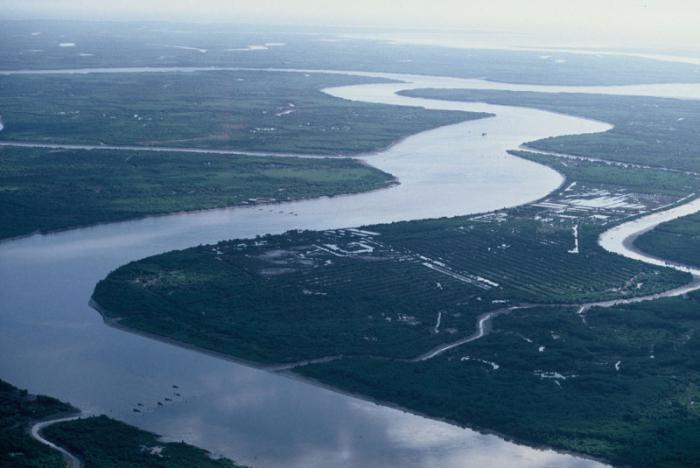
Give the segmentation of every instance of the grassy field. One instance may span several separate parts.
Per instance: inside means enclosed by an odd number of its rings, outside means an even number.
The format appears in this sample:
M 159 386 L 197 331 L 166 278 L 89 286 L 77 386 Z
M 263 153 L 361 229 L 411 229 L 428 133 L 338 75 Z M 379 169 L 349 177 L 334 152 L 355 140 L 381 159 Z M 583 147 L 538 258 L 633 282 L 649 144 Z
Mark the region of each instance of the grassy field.
M 213 459 L 207 451 L 182 443 L 167 443 L 160 441 L 158 436 L 104 416 L 99 416 L 53 424 L 42 431 L 42 435 L 80 458 L 86 468 L 123 467 L 149 467 L 178 468 L 183 467 L 242 468 L 228 459 Z M 32 395 L 0 380 L 0 466 L 19 468 L 62 468 L 66 465 L 60 453 L 33 439 L 29 433 L 29 426 L 38 420 L 55 418 L 77 412 L 71 405 L 43 395 Z
M 637 238 L 635 242 L 636 246 L 645 251 L 654 252 L 657 256 L 682 263 L 700 267 L 700 215 L 696 214 L 678 219 L 661 225 Z
M 331 97 L 319 91 L 324 87 L 383 81 L 378 79 L 332 75 L 256 71 L 210 72 L 172 73 L 0 76 L 0 107 L 5 128 L 0 134 L 2 139 L 43 142 L 190 147 L 323 154 L 355 154 L 383 149 L 403 137 L 428 129 L 484 116 L 477 114 L 353 102 Z
M 127 151 L 52 150 L 2 147 L 0 151 L 0 238 L 23 235 L 38 231 L 44 232 L 104 222 L 118 221 L 156 214 L 265 202 L 283 201 L 364 191 L 385 187 L 395 180 L 389 175 L 353 160 L 275 158 Z
M 565 93 L 551 94 L 540 93 L 458 90 L 414 90 L 405 93 L 406 95 L 436 99 L 475 101 L 506 105 L 524 106 L 604 121 L 613 124 L 616 128 L 604 133 L 554 137 L 529 143 L 531 148 L 630 163 L 637 163 L 686 171 L 700 172 L 700 159 L 698 155 L 700 136 L 696 130 L 700 122 L 700 102 L 671 99 Z

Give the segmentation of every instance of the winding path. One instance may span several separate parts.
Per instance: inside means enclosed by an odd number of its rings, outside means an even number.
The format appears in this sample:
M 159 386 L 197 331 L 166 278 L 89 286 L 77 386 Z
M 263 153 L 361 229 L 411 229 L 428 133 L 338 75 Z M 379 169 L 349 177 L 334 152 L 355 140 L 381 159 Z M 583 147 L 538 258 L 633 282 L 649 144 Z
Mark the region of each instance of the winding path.
M 630 221 L 616 225 L 601 234 L 598 243 L 607 251 L 650 264 L 667 267 L 691 274 L 691 281 L 684 285 L 665 291 L 648 295 L 579 304 L 557 304 L 561 306 L 578 306 L 577 312 L 586 324 L 585 313 L 592 308 L 597 307 L 607 308 L 622 305 L 681 296 L 700 289 L 700 268 L 665 260 L 646 253 L 635 247 L 634 242 L 639 236 L 653 229 L 660 224 L 700 211 L 700 198 L 693 198 L 692 200 L 667 209 L 662 209 Z M 482 338 L 490 332 L 493 319 L 516 310 L 542 306 L 552 307 L 550 305 L 528 304 L 526 305 L 517 305 L 488 312 L 477 317 L 475 331 L 470 335 L 455 341 L 444 343 L 411 359 L 389 359 L 370 355 L 366 358 L 415 362 L 430 360 L 450 350 Z M 345 356 L 327 356 L 310 360 L 271 367 L 270 370 L 288 370 L 311 364 L 328 362 L 341 359 Z
M 8 306 L 0 316 L 0 373 L 34 390 L 45 391 L 97 412 L 113 411 L 115 417 L 174 439 L 190 441 L 248 463 L 269 452 L 271 438 L 285 451 L 255 464 L 274 466 L 362 466 L 387 454 L 375 452 L 380 445 L 391 452 L 391 463 L 417 466 L 428 451 L 434 464 L 474 456 L 475 450 L 507 465 L 532 460 L 532 466 L 543 466 L 542 456 L 555 466 L 583 463 L 566 455 L 537 451 L 498 439 L 489 439 L 475 449 L 467 430 L 460 429 L 445 446 L 421 433 L 452 428 L 383 407 L 362 408 L 355 399 L 298 382 L 289 382 L 275 374 L 249 368 L 106 327 L 85 302 L 96 282 L 113 269 L 130 261 L 166 251 L 206 243 L 302 228 L 319 230 L 405 220 L 478 213 L 533 202 L 555 189 L 563 178 L 549 168 L 505 154 L 526 141 L 564 134 L 602 132 L 610 128 L 608 124 L 526 108 L 420 99 L 395 94 L 399 91 L 420 88 L 474 88 L 522 90 L 523 86 L 439 77 L 350 72 L 354 75 L 397 80 L 391 83 L 346 86 L 324 90 L 332 96 L 367 102 L 492 113 L 497 117 L 440 128 L 412 136 L 384 152 L 361 157 L 364 161 L 399 178 L 400 186 L 372 193 L 276 205 L 274 217 L 263 208 L 235 208 L 167 216 L 87 228 L 0 243 L 0 294 Z M 160 408 L 151 413 L 131 413 L 134 402 L 162 398 L 162 386 L 184 381 L 203 392 L 176 409 Z M 119 69 L 4 72 L 0 74 L 119 73 L 206 71 L 210 68 L 170 69 Z M 627 256 L 636 255 L 624 242 L 633 234 L 649 227 L 630 224 L 634 229 L 600 239 L 604 248 Z M 486 334 L 491 316 L 479 318 L 475 333 L 455 343 L 445 344 L 417 358 L 427 359 Z M 307 433 L 301 454 L 289 434 L 296 434 L 311 414 L 320 435 Z M 565 91 L 640 94 L 640 87 L 581 88 L 569 87 Z M 397 441 L 386 434 L 396 436 L 401 420 L 411 428 L 411 437 Z M 562 92 L 562 87 L 527 86 L 529 91 Z M 266 411 L 254 413 L 257 433 L 252 431 L 248 422 L 257 404 Z M 331 458 L 349 446 L 354 448 L 351 458 Z M 315 453 L 332 453 L 309 461 L 310 439 Z M 322 407 L 334 408 L 325 415 L 317 411 Z M 289 407 L 301 414 L 301 420 L 289 413 Z M 672 86 L 667 86 L 666 94 L 679 92 Z M 323 437 L 327 434 L 338 434 L 329 442 Z M 686 209 L 700 209 L 690 201 Z M 308 70 L 304 72 L 344 73 Z
M 75 416 L 63 417 L 38 422 L 31 426 L 30 433 L 33 438 L 41 443 L 50 447 L 55 450 L 59 451 L 65 459 L 68 468 L 81 468 L 83 465 L 79 457 L 75 456 L 67 450 L 57 445 L 43 437 L 41 431 L 47 427 L 54 424 L 76 420 L 80 418 L 80 414 Z
M 591 302 L 578 305 L 578 312 L 585 324 L 585 313 L 592 308 L 597 307 L 607 308 L 622 305 L 681 296 L 694 291 L 700 290 L 700 268 L 665 260 L 644 252 L 634 246 L 636 238 L 663 223 L 695 213 L 700 212 L 700 198 L 693 198 L 692 200 L 667 209 L 663 209 L 627 222 L 616 225 L 601 234 L 599 238 L 599 245 L 609 252 L 657 266 L 667 267 L 691 274 L 691 281 L 684 285 L 662 292 L 648 295 L 602 301 Z M 488 333 L 491 321 L 497 316 L 507 314 L 514 310 L 534 307 L 538 305 L 529 305 L 515 306 L 490 312 L 477 317 L 476 331 L 471 335 L 460 340 L 441 345 L 430 351 L 415 358 L 415 362 L 431 359 L 445 352 L 454 348 L 481 338 Z M 560 304 L 564 306 L 576 304 Z M 563 157 L 567 155 L 557 154 Z
M 493 319 L 498 316 L 507 314 L 517 309 L 525 308 L 525 306 L 514 306 L 493 311 L 480 315 L 477 319 L 476 328 L 475 332 L 471 335 L 456 341 L 442 344 L 410 360 L 413 362 L 420 362 L 429 360 L 445 352 L 468 343 L 475 341 L 485 336 L 490 330 L 491 324 Z

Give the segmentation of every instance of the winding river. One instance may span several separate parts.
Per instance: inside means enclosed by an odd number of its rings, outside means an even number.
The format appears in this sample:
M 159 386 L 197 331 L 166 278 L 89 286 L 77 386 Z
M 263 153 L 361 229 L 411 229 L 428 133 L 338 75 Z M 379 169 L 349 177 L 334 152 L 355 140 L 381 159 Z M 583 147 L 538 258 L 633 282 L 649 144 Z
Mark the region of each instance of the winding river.
M 324 389 L 308 383 L 108 327 L 87 303 L 95 284 L 115 267 L 150 255 L 200 244 L 296 229 L 323 229 L 482 212 L 531 202 L 546 195 L 562 183 L 562 177 L 549 168 L 508 155 L 505 151 L 531 140 L 557 135 L 606 131 L 608 124 L 526 108 L 420 99 L 396 95 L 396 91 L 419 88 L 470 88 L 476 81 L 437 77 L 356 73 L 360 75 L 390 78 L 401 82 L 347 86 L 325 90 L 328 94 L 342 98 L 399 105 L 493 113 L 494 117 L 447 126 L 413 135 L 383 152 L 360 157 L 368 163 L 397 177 L 402 184 L 393 188 L 349 196 L 300 201 L 260 207 L 243 207 L 170 215 L 22 238 L 0 243 L 0 377 L 36 393 L 44 393 L 66 400 L 88 413 L 104 413 L 175 440 L 183 440 L 258 467 L 354 467 L 358 466 L 447 467 L 489 466 L 576 467 L 601 465 L 594 461 L 522 445 Z M 612 236 L 605 248 L 627 254 L 626 237 L 632 229 Z M 195 69 L 105 69 L 93 72 L 199 71 Z M 546 93 L 559 88 L 534 87 Z M 87 70 L 64 70 L 60 73 L 91 72 Z M 492 84 L 495 90 L 510 85 Z

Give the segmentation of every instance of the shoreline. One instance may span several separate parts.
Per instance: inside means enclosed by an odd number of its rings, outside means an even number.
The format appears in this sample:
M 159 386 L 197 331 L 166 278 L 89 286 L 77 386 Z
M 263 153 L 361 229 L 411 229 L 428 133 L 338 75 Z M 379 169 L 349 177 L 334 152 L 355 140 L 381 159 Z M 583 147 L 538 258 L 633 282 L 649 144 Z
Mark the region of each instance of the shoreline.
M 230 361 L 238 363 L 251 367 L 269 371 L 275 369 L 267 369 L 257 364 L 220 353 L 213 352 L 190 345 L 183 346 L 183 343 L 154 335 L 147 332 L 136 332 L 132 329 L 123 326 L 118 323 L 118 319 L 105 319 L 104 313 L 97 308 L 101 308 L 97 303 L 93 301 L 96 307 L 91 304 L 102 315 L 104 323 L 109 326 L 132 333 L 140 334 L 149 339 L 155 339 L 180 347 L 184 347 Z M 388 407 L 398 409 L 407 413 L 420 415 L 429 419 L 447 422 L 458 427 L 470 427 L 460 423 L 456 423 L 445 419 L 430 417 L 426 415 L 406 409 L 388 402 L 381 402 L 365 395 L 353 395 L 331 386 L 316 381 L 293 372 L 284 372 L 276 371 L 277 375 L 288 375 L 292 378 L 299 379 L 319 387 L 324 387 L 336 393 L 343 394 L 349 394 L 361 400 L 372 402 Z M 560 172 L 556 171 L 560 176 L 562 180 L 558 187 L 533 201 L 528 201 L 511 206 L 510 208 L 514 208 L 518 206 L 523 206 L 531 204 L 543 199 L 560 190 L 565 186 L 567 180 Z M 507 441 L 518 441 L 518 439 L 503 435 L 495 431 L 489 431 L 485 429 L 479 429 L 469 428 L 478 432 L 496 435 Z M 572 454 L 578 457 L 594 460 L 594 458 L 583 456 L 577 453 L 561 451 L 554 451 L 560 453 Z M 501 211 L 503 208 L 477 213 L 471 213 L 474 215 Z M 523 446 L 539 448 L 537 445 L 533 446 L 526 443 Z M 147 215 L 144 218 L 156 217 L 157 216 Z M 353 196 L 347 194 L 336 196 Z M 526 159 L 515 156 L 510 155 L 519 159 Z M 543 163 L 538 165 L 549 167 Z M 387 187 L 383 187 L 376 190 L 382 190 Z M 197 211 L 211 211 L 210 210 L 194 210 Z M 115 224 L 107 222 L 102 224 Z M 76 229 L 66 229 L 70 231 Z M 434 218 L 425 218 L 429 220 Z M 175 213 L 167 213 L 166 215 Z M 548 446 L 547 449 L 552 450 Z
M 287 368 L 277 364 L 267 365 L 257 362 L 247 360 L 223 353 L 210 350 L 145 331 L 127 327 L 119 324 L 117 320 L 105 317 L 105 310 L 91 297 L 89 305 L 101 315 L 105 324 L 112 328 L 149 339 L 153 339 L 169 345 L 207 355 L 262 371 L 271 373 L 289 379 L 312 385 L 325 390 L 359 400 L 363 402 L 385 407 L 431 420 L 441 422 L 484 435 L 496 436 L 503 440 L 525 446 L 542 451 L 549 451 L 602 463 L 609 466 L 607 460 L 595 458 L 587 455 L 565 450 L 559 450 L 544 444 L 532 444 L 525 440 L 479 426 L 473 426 L 443 417 L 435 417 L 423 412 L 406 407 L 390 401 L 376 398 L 365 394 L 349 391 L 294 371 L 297 366 L 293 368 Z M 339 356 L 339 358 L 347 357 L 352 358 L 373 358 L 369 356 Z
M 482 435 L 498 437 L 503 440 L 540 451 L 549 451 L 573 457 L 597 462 L 612 467 L 607 460 L 594 457 L 588 455 L 566 450 L 562 450 L 554 448 L 545 444 L 533 444 L 526 440 L 475 425 L 468 425 L 449 418 L 432 416 L 426 413 L 408 408 L 392 402 L 360 393 L 348 391 L 324 382 L 320 380 L 290 371 L 281 371 L 276 374 L 301 382 L 307 383 L 326 390 L 380 406 L 389 408 L 430 420 L 440 422 L 463 429 L 469 430 Z
M 425 418 L 442 422 L 465 429 L 488 435 L 493 435 L 510 442 L 527 446 L 539 450 L 549 450 L 559 453 L 608 464 L 606 460 L 571 451 L 560 451 L 545 444 L 531 444 L 526 440 L 483 427 L 470 425 L 444 417 L 435 417 L 423 412 L 411 409 L 389 401 L 382 400 L 365 394 L 347 391 L 318 379 L 306 376 L 293 370 L 308 364 L 346 358 L 373 358 L 377 356 L 332 356 L 310 359 L 301 363 L 281 364 L 264 364 L 189 344 L 163 336 L 120 325 L 118 319 L 106 318 L 106 310 L 91 297 L 89 303 L 102 317 L 105 324 L 117 329 L 218 358 L 307 383 L 336 393 Z M 700 288 L 700 277 L 693 274 L 691 280 L 686 284 L 664 291 L 650 295 L 578 304 L 557 304 L 566 307 L 579 307 L 579 313 L 584 313 L 592 307 L 609 307 L 626 303 L 660 299 L 667 293 L 675 291 L 685 291 L 681 295 Z M 630 219 L 625 219 L 611 226 L 599 235 L 597 245 L 610 253 L 624 256 L 626 255 L 608 250 L 602 245 L 600 240 L 604 235 L 628 223 L 632 223 L 641 218 L 672 210 L 690 203 L 695 203 L 699 198 L 688 200 L 692 194 L 671 204 L 659 208 L 655 211 L 638 215 Z M 472 341 L 488 334 L 487 328 L 493 328 L 492 320 L 505 310 L 500 309 L 481 314 L 476 318 L 478 327 L 480 319 L 485 318 L 487 323 L 483 323 L 484 333 L 480 334 L 478 329 L 473 333 L 457 342 Z M 634 244 L 634 240 L 639 236 L 670 220 L 663 220 L 658 223 L 626 237 L 623 242 L 624 248 Z M 546 198 L 559 191 L 567 185 L 568 179 L 561 174 L 563 180 L 557 188 L 539 199 L 516 206 L 525 206 Z M 509 313 L 515 310 L 528 307 L 521 305 L 515 305 L 505 309 Z M 408 361 L 415 361 L 441 347 L 439 346 Z M 657 258 L 634 247 L 633 251 L 648 257 Z M 402 358 L 386 358 L 399 361 Z M 497 212 L 503 209 L 489 211 Z
M 194 214 L 199 213 L 211 212 L 221 210 L 232 210 L 242 208 L 279 206 L 286 203 L 316 200 L 325 198 L 330 199 L 353 196 L 359 194 L 371 193 L 389 189 L 397 186 L 401 184 L 397 178 L 390 174 L 392 178 L 382 186 L 367 190 L 352 192 L 345 192 L 333 195 L 322 195 L 314 197 L 305 197 L 288 200 L 242 205 L 244 204 L 231 205 L 216 207 L 148 214 L 136 217 L 132 217 L 120 220 L 106 221 L 99 221 L 94 223 L 77 226 L 54 229 L 47 231 L 37 230 L 30 233 L 10 237 L 0 238 L 0 245 L 15 241 L 19 241 L 31 238 L 35 236 L 50 236 L 80 230 L 132 222 L 145 221 L 151 219 L 156 219 L 162 217 Z

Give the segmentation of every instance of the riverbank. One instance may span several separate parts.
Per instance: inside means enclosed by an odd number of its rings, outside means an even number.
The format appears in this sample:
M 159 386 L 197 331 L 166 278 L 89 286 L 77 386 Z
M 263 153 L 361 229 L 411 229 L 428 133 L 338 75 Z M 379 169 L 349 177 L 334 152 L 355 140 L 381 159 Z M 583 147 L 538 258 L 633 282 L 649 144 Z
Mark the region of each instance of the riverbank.
M 382 362 L 386 365 L 393 363 L 398 365 L 406 362 L 411 359 L 397 358 L 381 358 L 375 355 L 364 356 L 345 353 L 340 355 L 336 355 L 310 359 L 304 361 L 300 361 L 302 365 L 298 363 L 288 364 L 281 369 L 287 370 L 292 369 L 296 372 L 300 373 L 306 377 L 310 375 L 314 382 L 325 382 L 327 385 L 329 381 L 326 374 L 313 369 L 316 367 L 325 368 L 323 367 L 338 368 L 352 368 L 352 362 L 362 361 Z M 662 293 L 657 293 L 646 296 L 642 295 L 638 297 L 630 299 L 622 299 L 607 301 L 601 301 L 584 304 L 583 308 L 587 309 L 593 306 L 606 307 L 620 306 L 667 297 L 674 295 L 684 294 L 698 287 L 697 280 L 689 286 L 687 286 Z M 295 240 L 291 242 L 292 246 L 323 242 L 332 242 L 332 249 L 337 253 L 334 255 L 339 256 L 338 252 L 342 253 L 341 257 L 347 254 L 349 249 L 336 238 L 326 236 L 325 240 L 305 241 Z M 271 249 L 276 252 L 282 252 L 289 251 L 290 246 L 282 245 L 278 246 L 269 238 L 263 238 L 260 242 L 267 246 L 262 248 L 261 252 L 253 253 L 248 252 L 248 256 L 252 255 L 254 257 L 259 255 L 264 256 L 264 251 Z M 372 245 L 372 250 L 376 255 L 377 248 L 381 246 L 376 242 L 387 242 L 382 238 L 375 236 L 364 234 L 362 237 L 355 240 L 363 245 Z M 662 222 L 668 217 L 663 216 L 659 217 L 658 213 L 652 213 L 652 215 L 648 214 L 632 221 L 626 221 L 626 217 L 622 217 L 620 225 L 624 227 L 630 224 L 635 225 L 641 218 L 642 222 L 649 216 Z M 217 256 L 221 255 L 224 260 L 228 263 L 235 261 L 233 257 L 229 258 L 229 246 L 222 244 L 217 244 L 214 249 Z M 335 380 L 330 376 L 331 388 L 339 388 L 343 390 L 348 390 L 347 382 L 342 379 Z M 430 409 L 426 409 L 422 404 L 417 406 L 413 405 L 402 405 L 403 408 L 410 407 L 412 411 L 419 407 L 424 408 L 417 414 L 429 414 L 436 415 Z M 675 213 L 679 211 L 678 206 L 670 206 L 660 205 L 658 209 L 661 213 L 670 212 Z M 569 180 L 561 185 L 557 191 L 561 196 L 571 186 L 572 182 L 576 182 L 576 180 Z M 375 397 L 382 392 L 378 393 L 375 388 L 366 393 L 372 396 L 371 401 L 387 401 L 387 397 L 381 398 Z M 433 358 L 442 353 L 452 350 L 458 346 L 447 346 L 443 345 L 437 348 L 439 352 L 433 356 L 429 356 Z M 378 231 L 383 232 L 382 228 L 378 226 L 370 226 L 365 228 L 364 227 L 362 232 L 376 233 Z M 471 335 L 469 338 L 457 341 L 457 345 L 463 345 L 473 341 Z M 189 268 L 193 269 L 193 259 L 196 258 L 189 255 Z M 688 204 L 692 205 L 696 202 L 692 200 L 684 205 L 680 212 L 686 209 Z M 461 229 L 466 229 L 465 225 L 460 226 L 459 221 L 452 224 Z M 580 307 L 580 303 L 573 303 L 568 308 L 573 311 L 574 306 Z M 154 259 L 150 259 L 150 269 L 158 261 Z M 357 391 L 348 392 L 353 395 L 367 395 Z M 239 249 L 246 249 L 248 245 L 240 244 L 236 247 Z M 485 216 L 500 216 L 499 212 L 494 212 Z M 639 170 L 648 171 L 653 170 L 652 168 L 640 167 Z M 305 252 L 305 258 L 310 261 L 311 257 L 308 252 Z M 505 220 L 500 220 L 504 225 L 509 226 L 509 221 Z M 289 259 L 287 256 L 284 260 L 285 265 L 289 266 Z M 383 381 L 381 384 L 392 388 L 387 382 Z M 268 294 L 266 303 L 269 307 L 270 298 Z M 272 368 L 276 369 L 280 368 L 278 365 L 272 364 Z M 440 221 L 432 221 L 428 224 L 438 224 Z M 607 231 L 618 229 L 620 226 L 615 226 Z M 479 338 L 483 337 L 485 333 L 477 333 Z M 548 443 L 540 441 L 544 446 L 551 446 Z M 605 238 L 607 234 L 603 233 L 599 238 Z M 581 244 L 590 250 L 586 242 Z M 566 305 L 558 305 L 559 308 L 566 308 Z M 349 361 L 351 364 L 345 364 L 340 361 Z M 209 299 L 214 303 L 219 303 L 219 301 Z M 424 261 L 433 261 L 427 258 L 423 258 Z M 460 424 L 465 424 L 464 420 L 460 420 Z M 504 211 L 503 215 L 511 216 Z M 545 306 L 549 308 L 555 307 L 552 305 Z M 594 161 L 594 163 L 604 163 L 600 161 Z M 647 183 L 647 188 L 653 190 Z M 142 278 L 138 281 L 148 281 Z M 629 245 L 628 241 L 622 245 Z M 660 183 L 666 183 L 663 179 Z M 537 200 L 538 203 L 545 200 Z M 440 261 L 446 261 L 442 257 Z M 292 304 L 295 301 L 287 301 Z M 256 320 L 262 320 L 259 316 Z M 612 250 L 609 246 L 607 250 Z M 531 307 L 542 307 L 542 305 L 538 306 Z M 449 354 L 453 357 L 454 353 Z M 561 447 L 554 444 L 557 448 Z M 335 233 L 326 233 L 330 235 Z M 496 366 L 494 370 L 499 369 Z M 573 171 L 573 168 L 568 169 Z M 295 263 L 292 260 L 291 264 Z M 293 267 L 298 269 L 298 266 Z M 621 253 L 624 255 L 624 251 Z M 448 419 L 453 420 L 453 418 Z
M 244 468 L 226 459 L 215 457 L 201 449 L 183 443 L 165 442 L 156 435 L 116 421 L 105 416 L 87 416 L 68 404 L 43 395 L 32 395 L 0 380 L 0 464 L 5 466 L 56 468 L 73 468 L 111 466 L 150 467 L 155 465 L 173 467 L 192 466 L 218 468 Z
M 278 202 L 344 195 L 389 188 L 398 183 L 395 178 L 360 161 L 352 159 L 316 159 L 256 157 L 238 155 L 230 157 L 202 154 L 187 154 L 177 150 L 153 152 L 120 148 L 95 150 L 59 148 L 31 148 L 0 145 L 0 159 L 3 165 L 0 185 L 8 188 L 0 191 L 0 205 L 6 207 L 0 214 L 0 238 L 15 238 L 37 232 L 46 233 L 126 220 L 234 206 L 250 206 L 270 211 Z
M 371 163 L 398 177 L 403 185 L 368 196 L 340 197 L 336 200 L 289 204 L 300 217 L 280 216 L 269 220 L 248 210 L 224 210 L 98 227 L 0 244 L 0 269 L 16 314 L 3 317 L 9 331 L 2 335 L 3 351 L 17 366 L 4 371 L 52 388 L 78 402 L 113 410 L 117 416 L 171 437 L 204 440 L 208 449 L 241 453 L 245 460 L 260 456 L 263 465 L 361 466 L 373 461 L 419 465 L 428 451 L 446 466 L 455 460 L 464 460 L 479 454 L 489 460 L 541 464 L 543 456 L 564 465 L 577 462 L 552 453 L 545 454 L 493 438 L 484 439 L 465 430 L 375 407 L 370 408 L 316 388 L 199 355 L 109 329 L 84 303 L 96 281 L 117 266 L 161 252 L 232 238 L 253 238 L 258 234 L 283 232 L 292 229 L 323 229 L 491 211 L 536 200 L 561 184 L 561 177 L 539 165 L 507 156 L 504 150 L 518 147 L 524 140 L 580 131 L 599 131 L 608 125 L 528 110 L 459 103 L 464 109 L 496 113 L 496 117 L 440 129 L 409 138 L 385 155 L 375 155 Z M 174 382 L 191 389 L 191 399 L 140 415 L 130 414 L 134 402 L 161 398 L 160 386 Z M 55 352 L 42 355 L 41 362 L 13 350 L 13 343 L 24 338 L 38 349 L 50 342 L 52 350 L 64 350 L 60 376 L 51 372 Z M 276 433 L 302 427 L 311 414 L 318 432 L 304 431 L 304 453 L 298 452 L 296 443 Z M 94 388 L 68 388 L 65 384 L 73 375 L 94 376 L 88 380 L 111 390 L 102 393 Z M 392 99 L 393 89 L 378 85 L 359 90 L 374 99 Z M 337 459 L 337 433 L 352 447 L 349 459 Z M 28 317 L 41 319 L 31 338 L 22 331 Z M 21 294 L 28 289 L 23 279 L 31 278 L 32 290 L 55 292 L 50 296 Z M 413 428 L 410 437 L 398 440 L 391 437 L 405 425 Z M 266 411 L 255 412 L 256 431 L 245 423 L 259 403 Z M 187 414 L 203 422 L 193 432 Z M 242 406 L 230 405 L 232 394 L 241 396 Z M 311 446 L 319 456 L 315 461 L 305 458 Z M 270 439 L 278 450 L 284 447 L 284 453 L 270 452 Z M 107 394 L 120 396 L 119 402 L 101 397 Z M 256 395 L 256 403 L 243 397 L 250 392 Z M 427 432 L 444 434 L 438 438 L 426 438 Z M 414 105 L 428 105 L 425 101 L 408 100 Z M 81 342 L 86 347 L 76 350 L 71 344 Z M 31 375 L 35 372 L 43 378 L 41 382 Z M 533 188 L 531 180 L 541 181 Z M 349 427 L 341 421 L 353 421 Z M 113 374 L 128 378 L 112 378 Z

